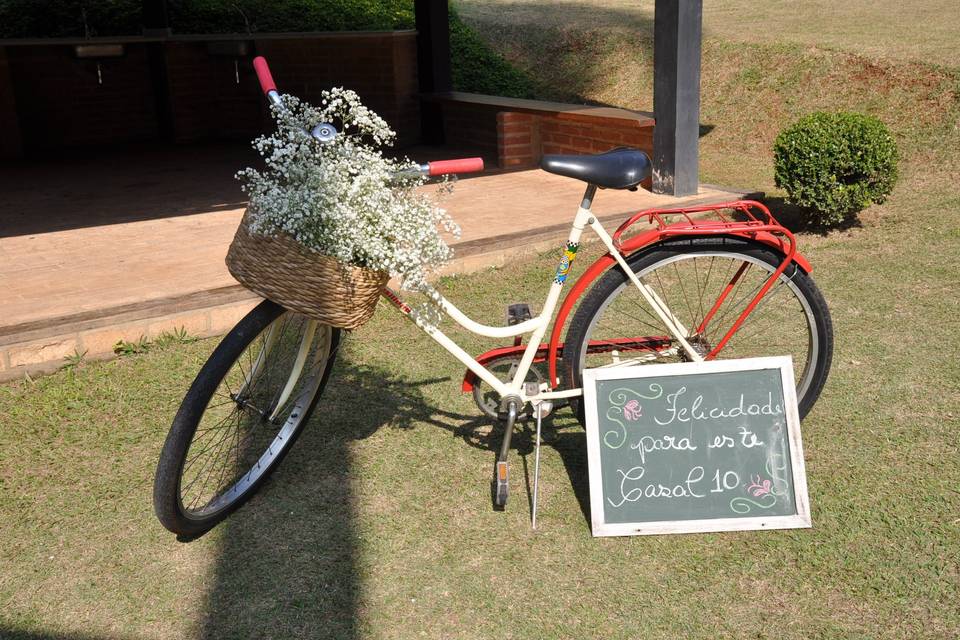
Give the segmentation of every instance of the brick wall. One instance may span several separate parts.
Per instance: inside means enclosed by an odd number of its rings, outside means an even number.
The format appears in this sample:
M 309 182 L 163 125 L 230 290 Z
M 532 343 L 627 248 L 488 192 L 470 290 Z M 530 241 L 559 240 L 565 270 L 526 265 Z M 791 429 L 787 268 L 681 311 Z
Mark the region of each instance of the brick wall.
M 497 157 L 499 167 L 505 169 L 520 169 L 536 166 L 543 154 L 592 154 L 626 146 L 641 149 L 652 157 L 654 124 L 651 118 L 621 110 L 606 108 L 598 109 L 595 115 L 589 107 L 569 109 L 569 105 L 464 94 L 463 97 L 441 98 L 446 144 Z
M 445 141 L 448 146 L 472 150 L 484 156 L 497 156 L 499 136 L 498 129 L 497 112 L 485 106 L 460 103 L 445 103 L 442 107 L 443 128 Z
M 638 148 L 652 154 L 653 126 L 638 126 L 633 124 L 613 125 L 565 121 L 554 118 L 544 117 L 540 123 L 542 146 L 542 153 L 552 154 L 557 153 L 596 153 L 623 146 Z
M 168 42 L 164 48 L 174 140 L 179 143 L 213 139 L 249 139 L 265 130 L 266 107 L 249 59 L 238 59 L 228 56 L 216 56 L 208 54 L 206 42 Z
M 146 45 L 127 45 L 124 57 L 103 59 L 99 62 L 75 57 L 71 46 L 27 46 L 7 47 L 6 51 L 17 109 L 19 134 L 25 146 L 32 152 L 41 153 L 53 149 L 156 139 L 159 133 L 153 90 L 148 70 Z
M 541 153 L 541 128 L 540 117 L 532 114 L 512 112 L 498 112 L 497 118 L 498 159 L 500 168 L 515 168 L 533 166 L 539 161 Z
M 523 168 L 537 165 L 543 154 L 589 154 L 602 152 L 624 146 L 638 148 L 652 156 L 653 138 L 653 126 L 640 124 L 626 120 L 621 124 L 606 120 L 591 122 L 587 119 L 572 121 L 554 116 L 504 111 L 497 114 L 498 155 L 500 168 Z
M 398 147 L 417 143 L 421 140 L 420 91 L 418 74 L 417 43 L 415 33 L 405 37 L 393 37 L 392 70 L 390 77 L 393 83 L 392 90 L 389 96 L 393 103 L 390 122 L 398 134 Z
M 248 139 L 270 128 L 269 116 L 249 57 L 239 59 L 209 53 L 206 41 L 183 38 L 155 44 L 127 43 L 122 57 L 100 60 L 100 84 L 95 60 L 76 58 L 71 43 L 0 46 L 0 157 L 16 157 L 20 151 L 19 138 L 30 153 L 41 154 L 52 149 L 126 143 L 161 139 L 164 134 L 163 111 L 168 112 L 172 141 L 181 142 L 216 139 Z M 255 53 L 267 57 L 280 90 L 317 103 L 321 89 L 338 86 L 352 88 L 397 131 L 401 146 L 419 141 L 419 109 L 415 31 L 397 32 L 258 36 L 253 39 Z M 167 95 L 156 96 L 149 48 L 154 46 L 165 68 Z
M 10 72 L 10 68 L 5 48 L 0 47 L 0 160 L 14 158 L 20 156 L 22 151 L 20 133 L 16 109 L 16 104 Z
M 255 41 L 258 54 L 266 57 L 270 64 L 274 78 L 281 90 L 315 103 L 319 103 L 321 91 L 332 86 L 344 86 L 357 92 L 365 104 L 386 120 L 398 132 L 398 144 L 403 145 L 419 141 L 419 108 L 416 51 L 416 38 L 414 32 L 357 34 L 344 33 L 324 38 L 294 39 L 287 38 L 259 39 Z

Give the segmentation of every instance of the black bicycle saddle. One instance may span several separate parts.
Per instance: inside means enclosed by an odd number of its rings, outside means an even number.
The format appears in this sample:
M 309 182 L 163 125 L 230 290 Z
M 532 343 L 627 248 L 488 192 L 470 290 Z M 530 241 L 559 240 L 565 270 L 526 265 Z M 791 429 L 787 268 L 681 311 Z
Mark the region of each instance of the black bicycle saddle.
M 651 161 L 644 151 L 630 148 L 619 148 L 595 155 L 565 155 L 549 154 L 542 157 L 540 168 L 548 172 L 567 177 L 575 178 L 603 188 L 622 189 L 634 188 L 651 174 Z

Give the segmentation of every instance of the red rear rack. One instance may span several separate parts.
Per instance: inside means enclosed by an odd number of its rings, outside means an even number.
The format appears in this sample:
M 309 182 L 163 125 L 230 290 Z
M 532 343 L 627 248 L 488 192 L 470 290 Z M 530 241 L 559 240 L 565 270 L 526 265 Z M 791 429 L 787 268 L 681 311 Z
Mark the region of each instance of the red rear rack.
M 650 244 L 667 239 L 688 236 L 731 235 L 753 239 L 779 248 L 784 257 L 781 263 L 723 337 L 705 358 L 713 359 L 723 348 L 796 256 L 796 240 L 792 233 L 780 224 L 763 204 L 755 201 L 742 200 L 725 203 L 673 209 L 650 209 L 639 212 L 620 225 L 612 237 L 614 246 L 625 255 Z M 729 289 L 714 304 L 696 331 L 702 333 L 724 300 Z M 654 226 L 624 240 L 623 233 L 641 220 Z M 741 269 L 733 278 L 738 279 L 745 269 Z

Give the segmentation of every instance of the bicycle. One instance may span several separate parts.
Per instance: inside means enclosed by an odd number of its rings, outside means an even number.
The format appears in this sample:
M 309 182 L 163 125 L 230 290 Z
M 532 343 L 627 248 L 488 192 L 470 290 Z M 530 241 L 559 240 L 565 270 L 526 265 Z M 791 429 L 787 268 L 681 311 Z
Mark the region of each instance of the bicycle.
M 581 376 L 584 369 L 668 362 L 694 362 L 716 358 L 790 354 L 793 358 L 801 418 L 811 410 L 825 383 L 832 359 L 833 331 L 827 304 L 809 275 L 812 266 L 797 251 L 796 238 L 759 202 L 743 201 L 676 209 L 650 209 L 634 214 L 609 235 L 590 210 L 598 188 L 634 189 L 650 175 L 650 159 L 640 150 L 618 149 L 591 156 L 543 156 L 541 169 L 587 183 L 541 311 L 534 317 L 526 305 L 510 305 L 507 326 L 490 326 L 474 322 L 438 292 L 436 301 L 447 316 L 470 332 L 491 338 L 515 338 L 513 344 L 473 357 L 385 286 L 381 296 L 467 367 L 461 389 L 473 393 L 480 411 L 507 424 L 494 469 L 492 488 L 494 506 L 504 508 L 509 492 L 508 454 L 515 425 L 522 414 L 543 417 L 568 402 L 582 423 Z M 307 423 L 331 375 L 343 332 L 264 301 L 247 314 L 222 340 L 198 374 L 176 414 L 159 460 L 154 487 L 154 508 L 161 523 L 185 541 L 203 535 L 252 496 L 289 451 Z M 607 252 L 587 268 L 559 302 L 586 229 L 593 231 Z M 482 170 L 482 161 L 476 158 L 423 164 L 417 170 L 430 176 Z M 265 61 L 259 57 L 254 63 L 265 95 L 272 103 L 282 104 Z M 323 122 L 310 131 L 320 144 L 338 134 L 334 126 Z M 548 342 L 542 342 L 555 309 L 557 313 Z M 560 334 L 578 301 L 563 341 Z M 649 227 L 630 234 L 641 221 Z M 534 365 L 547 366 L 545 377 Z

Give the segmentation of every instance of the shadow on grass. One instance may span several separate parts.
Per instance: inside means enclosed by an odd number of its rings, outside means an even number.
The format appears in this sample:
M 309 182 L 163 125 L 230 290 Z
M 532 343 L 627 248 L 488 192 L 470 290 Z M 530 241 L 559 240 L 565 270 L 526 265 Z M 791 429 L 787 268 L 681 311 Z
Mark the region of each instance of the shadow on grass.
M 553 415 L 543 421 L 542 428 L 542 446 L 553 448 L 560 457 L 584 518 L 583 524 L 588 530 L 591 522 L 587 462 L 587 450 L 584 430 L 570 412 L 570 408 L 562 408 L 559 415 Z M 535 423 L 532 429 L 527 429 L 513 438 L 518 453 L 522 455 L 527 485 L 527 495 L 532 498 L 533 458 L 531 454 L 535 445 Z
M 79 633 L 69 633 L 38 631 L 27 631 L 9 628 L 0 625 L 0 637 L 4 640 L 109 640 L 121 640 L 122 636 L 97 636 Z
M 830 226 L 811 221 L 811 217 L 804 208 L 791 204 L 783 197 L 765 196 L 759 201 L 767 206 L 772 214 L 780 223 L 791 231 L 797 233 L 810 233 L 825 236 L 832 231 L 842 231 L 862 227 L 862 223 L 857 216 L 850 217 L 839 224 Z
M 418 386 L 404 383 L 377 369 L 354 364 L 343 358 L 336 364 L 332 378 L 300 440 L 272 478 L 248 504 L 221 525 L 222 543 L 208 597 L 201 638 L 353 638 L 358 635 L 357 621 L 359 586 L 350 443 L 368 437 L 387 424 L 395 428 L 411 428 L 416 421 L 428 418 L 430 412 Z
M 503 425 L 492 428 L 487 418 L 450 412 L 432 405 L 422 388 L 448 379 L 409 381 L 376 367 L 359 365 L 344 359 L 338 362 L 330 383 L 310 423 L 290 455 L 250 503 L 221 524 L 221 547 L 213 574 L 200 636 L 206 638 L 357 638 L 361 588 L 354 500 L 351 490 L 353 474 L 350 445 L 384 427 L 406 429 L 423 424 L 437 427 L 463 440 L 467 445 L 491 452 L 491 471 L 503 434 Z M 545 423 L 545 445 L 556 447 L 566 466 L 583 509 L 588 503 L 582 429 L 553 431 L 550 418 Z M 516 432 L 511 453 L 515 469 L 522 468 L 527 476 L 529 498 L 532 478 L 533 424 L 528 422 Z
M 508 12 L 476 2 L 465 3 L 460 9 L 467 22 L 478 30 L 493 47 L 529 75 L 534 86 L 534 98 L 539 99 L 607 107 L 637 109 L 636 103 L 645 103 L 644 109 L 653 110 L 654 13 L 636 9 L 600 6 L 594 1 L 538 1 L 525 8 L 522 3 L 511 6 Z M 632 95 L 633 106 L 590 98 L 604 93 L 611 80 L 626 69 L 632 75 L 645 74 L 651 81 L 642 91 Z M 716 124 L 700 123 L 697 136 L 704 138 L 716 128 Z

